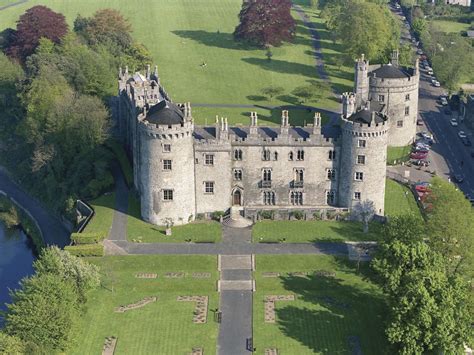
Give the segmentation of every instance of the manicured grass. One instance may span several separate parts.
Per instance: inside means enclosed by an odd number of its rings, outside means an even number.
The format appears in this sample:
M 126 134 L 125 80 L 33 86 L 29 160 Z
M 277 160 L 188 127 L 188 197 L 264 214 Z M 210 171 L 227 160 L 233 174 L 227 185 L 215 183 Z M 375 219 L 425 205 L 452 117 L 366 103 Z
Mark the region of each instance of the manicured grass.
M 89 222 L 84 231 L 94 233 L 98 232 L 103 233 L 107 236 L 111 227 L 113 219 L 115 208 L 115 193 L 111 193 L 101 196 L 96 199 L 89 202 L 95 212 L 94 216 Z
M 208 242 L 212 243 L 221 241 L 221 225 L 215 221 L 198 221 L 185 225 L 172 227 L 172 236 L 165 236 L 165 227 L 161 226 L 156 226 L 143 221 L 140 216 L 140 208 L 139 201 L 131 195 L 129 197 L 129 203 L 127 225 L 127 237 L 129 241 L 149 243 L 173 243 L 190 241 L 195 242 Z
M 470 29 L 470 24 L 466 23 L 462 23 L 454 21 L 434 20 L 429 22 L 436 26 L 440 31 L 450 33 L 458 33 L 462 31 L 466 31 Z
M 409 188 L 395 181 L 390 179 L 386 179 L 385 202 L 385 216 L 395 216 L 404 214 L 409 213 L 413 214 L 421 219 L 422 216 L 413 194 Z
M 344 241 L 372 241 L 380 239 L 381 225 L 378 223 L 372 223 L 367 234 L 363 233 L 363 228 L 361 223 L 357 222 L 335 221 L 319 221 L 314 220 L 310 221 L 261 221 L 256 223 L 253 228 L 252 235 L 254 242 L 275 242 L 282 241 L 292 243 L 331 241 L 341 242 Z
M 88 259 L 101 268 L 102 278 L 102 287 L 90 293 L 85 312 L 80 322 L 77 333 L 77 340 L 68 354 L 100 354 L 106 337 L 113 336 L 118 338 L 115 354 L 189 354 L 193 347 L 203 347 L 205 355 L 216 353 L 217 324 L 213 320 L 213 313 L 209 311 L 206 324 L 194 324 L 192 321 L 195 304 L 191 302 L 176 302 L 177 296 L 209 296 L 209 309 L 218 308 L 218 293 L 214 290 L 217 277 L 216 264 L 216 257 L 206 256 L 141 256 L 119 256 Z M 155 295 L 158 300 L 141 308 L 122 313 L 114 313 L 114 307 L 130 304 Z M 136 279 L 135 273 L 157 273 L 158 279 Z M 173 279 L 164 277 L 165 272 L 186 272 L 186 277 Z M 194 272 L 211 272 L 211 278 L 195 279 L 190 276 Z
M 411 147 L 412 146 L 408 145 L 407 146 L 397 147 L 388 147 L 387 150 L 387 164 L 389 165 L 393 165 L 401 163 L 409 160 L 409 156 L 411 152 Z
M 357 273 L 353 264 L 344 259 L 339 259 L 328 256 L 302 256 L 260 255 L 256 257 L 256 269 L 255 276 L 257 288 L 253 298 L 254 312 L 253 326 L 254 332 L 254 346 L 263 352 L 267 348 L 277 348 L 280 354 L 349 354 L 353 353 L 374 354 L 384 354 L 387 350 L 384 333 L 383 316 L 387 309 L 380 289 L 363 276 L 371 276 L 366 265 L 361 266 L 364 275 Z M 275 323 L 265 323 L 264 318 L 264 297 L 270 295 L 291 295 L 295 295 L 295 301 L 280 301 L 275 303 Z M 302 277 L 288 276 L 288 272 L 313 272 L 317 270 L 335 272 L 335 277 L 313 276 Z M 281 274 L 278 278 L 263 277 L 262 272 L 277 272 Z M 351 338 L 360 344 L 360 353 L 355 346 L 351 346 Z
M 273 56 L 269 61 L 265 55 L 266 50 L 252 47 L 234 41 L 232 34 L 238 22 L 238 15 L 242 4 L 242 0 L 203 0 L 199 1 L 179 0 L 144 0 L 140 2 L 124 0 L 85 0 L 77 1 L 51 0 L 32 0 L 25 4 L 5 10 L 0 13 L 1 30 L 6 27 L 13 27 L 19 16 L 28 8 L 40 3 L 64 14 L 71 27 L 78 12 L 83 16 L 89 16 L 99 8 L 114 8 L 119 10 L 131 21 L 134 38 L 143 43 L 148 47 L 159 68 L 161 81 L 174 100 L 178 102 L 204 103 L 251 104 L 258 102 L 253 100 L 255 96 L 261 95 L 261 89 L 270 86 L 280 86 L 285 88 L 284 94 L 275 100 L 275 105 L 288 104 L 288 100 L 295 100 L 291 93 L 295 87 L 308 84 L 308 80 L 319 80 L 315 65 L 314 55 L 309 31 L 298 18 L 297 35 L 293 43 L 286 44 L 278 48 L 272 48 Z M 317 106 L 334 105 L 334 100 L 328 90 Z M 208 64 L 204 67 L 200 66 L 203 62 Z M 138 7 L 147 11 L 139 11 Z

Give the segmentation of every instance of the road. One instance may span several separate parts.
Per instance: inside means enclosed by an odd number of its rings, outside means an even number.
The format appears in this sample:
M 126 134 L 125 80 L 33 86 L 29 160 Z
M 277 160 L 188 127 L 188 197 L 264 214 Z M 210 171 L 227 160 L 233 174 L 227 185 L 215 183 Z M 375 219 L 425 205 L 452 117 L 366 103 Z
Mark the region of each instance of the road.
M 464 130 L 473 141 L 472 133 L 461 123 L 456 127 L 451 126 L 450 121 L 452 116 L 444 114 L 444 107 L 436 102 L 440 95 L 448 91 L 440 87 L 434 87 L 431 83 L 431 76 L 427 74 L 425 70 L 421 69 L 419 93 L 419 117 L 423 119 L 425 127 L 421 126 L 419 130 L 428 130 L 433 134 L 435 143 L 433 145 L 428 159 L 431 161 L 431 168 L 436 171 L 437 175 L 447 180 L 455 174 L 461 174 L 464 178 L 464 182 L 457 185 L 465 193 L 474 196 L 474 159 L 470 154 L 472 147 L 467 147 L 463 145 L 457 134 L 460 130 Z M 403 24 L 402 29 L 402 42 L 410 43 L 411 37 L 407 28 Z M 391 7 L 392 12 L 399 17 L 403 16 L 402 12 Z

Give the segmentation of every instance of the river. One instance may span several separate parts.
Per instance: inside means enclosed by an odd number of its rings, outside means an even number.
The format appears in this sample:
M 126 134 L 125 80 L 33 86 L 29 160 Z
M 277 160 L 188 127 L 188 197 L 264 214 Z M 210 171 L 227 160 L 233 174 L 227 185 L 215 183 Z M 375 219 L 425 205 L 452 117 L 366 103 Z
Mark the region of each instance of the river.
M 0 310 L 6 310 L 5 303 L 9 303 L 11 299 L 8 290 L 18 288 L 20 280 L 24 277 L 33 274 L 33 269 L 32 264 L 35 259 L 34 250 L 34 246 L 30 240 L 22 231 L 18 230 L 10 231 L 0 222 Z M 1 318 L 0 323 L 1 326 Z

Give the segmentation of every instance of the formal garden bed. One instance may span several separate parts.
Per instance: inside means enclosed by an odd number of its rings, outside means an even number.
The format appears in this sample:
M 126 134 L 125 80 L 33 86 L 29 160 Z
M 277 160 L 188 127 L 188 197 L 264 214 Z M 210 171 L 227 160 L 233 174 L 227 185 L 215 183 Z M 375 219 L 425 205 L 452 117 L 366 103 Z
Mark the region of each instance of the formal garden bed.
M 254 346 L 258 349 L 268 349 L 269 353 L 302 354 L 326 353 L 330 354 L 349 353 L 380 354 L 387 350 L 383 330 L 383 315 L 386 311 L 381 290 L 370 281 L 370 274 L 366 264 L 361 265 L 360 274 L 356 270 L 356 266 L 346 260 L 328 256 L 314 256 L 304 255 L 292 256 L 274 255 L 270 256 L 257 255 L 256 260 L 256 269 L 255 276 L 257 287 L 254 297 L 253 306 Z M 276 278 L 264 278 L 264 273 L 277 273 L 281 275 Z M 306 276 L 290 276 L 296 273 L 306 273 Z
M 114 343 L 115 353 L 130 354 L 144 353 L 167 354 L 188 354 L 193 349 L 203 349 L 209 354 L 216 353 L 217 323 L 209 321 L 208 310 L 218 308 L 218 296 L 215 286 L 218 275 L 216 269 L 217 262 L 215 256 L 141 256 L 118 256 L 88 259 L 94 264 L 98 265 L 103 276 L 101 287 L 91 293 L 86 304 L 85 314 L 80 321 L 76 338 L 81 340 L 67 353 L 74 354 L 87 354 L 100 353 L 104 346 L 104 339 L 109 339 L 106 343 L 111 344 L 110 339 L 120 340 Z M 135 275 L 152 272 L 161 274 L 158 279 L 137 279 Z M 180 272 L 190 277 L 176 279 L 161 277 L 167 272 Z M 191 276 L 195 273 L 211 274 L 210 278 L 196 279 Z M 120 306 L 125 307 L 128 312 L 121 312 Z M 179 302 L 188 300 L 193 302 Z

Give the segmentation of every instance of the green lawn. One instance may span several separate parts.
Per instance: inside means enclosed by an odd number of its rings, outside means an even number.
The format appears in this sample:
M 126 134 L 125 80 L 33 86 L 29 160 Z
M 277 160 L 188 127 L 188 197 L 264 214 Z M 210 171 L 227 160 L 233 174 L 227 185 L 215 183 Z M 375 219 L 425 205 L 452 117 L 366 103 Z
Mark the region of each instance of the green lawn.
M 434 20 L 430 22 L 441 31 L 449 33 L 458 33 L 462 31 L 466 31 L 470 29 L 470 24 L 457 22 L 455 21 Z
M 383 330 L 383 315 L 387 312 L 381 291 L 377 286 L 355 271 L 354 265 L 344 260 L 328 256 L 310 256 L 306 255 L 292 256 L 271 255 L 267 256 L 259 255 L 256 259 L 256 269 L 255 276 L 257 288 L 253 298 L 254 312 L 253 326 L 254 330 L 254 345 L 262 355 L 265 348 L 277 348 L 280 354 L 355 354 L 357 346 L 352 344 L 359 344 L 362 353 L 376 355 L 386 353 L 387 347 Z M 295 295 L 295 301 L 280 301 L 275 303 L 275 323 L 265 323 L 264 318 L 264 298 L 269 295 Z M 287 275 L 291 272 L 313 272 L 317 270 L 335 272 L 335 277 L 313 276 L 299 277 Z M 277 272 L 281 275 L 276 278 L 263 277 L 262 272 Z M 368 273 L 367 266 L 363 265 L 364 274 Z
M 115 202 L 115 193 L 111 193 L 106 195 L 101 196 L 95 200 L 89 201 L 89 203 L 95 211 L 95 214 L 86 227 L 84 232 L 104 232 L 106 236 L 107 236 L 111 227 L 113 219 Z
M 411 152 L 411 145 L 406 145 L 408 146 L 396 147 L 388 147 L 387 150 L 387 164 L 389 165 L 393 165 L 401 163 L 399 162 L 404 162 L 409 160 L 409 156 Z
M 416 216 L 421 218 L 422 216 L 413 194 L 409 188 L 395 181 L 390 179 L 386 179 L 385 202 L 385 215 L 390 216 L 395 216 L 407 213 L 412 213 Z
M 138 242 L 153 243 L 157 242 L 168 243 L 184 242 L 188 241 L 197 242 L 220 242 L 222 233 L 220 223 L 213 221 L 198 221 L 185 225 L 172 227 L 172 236 L 165 236 L 165 227 L 157 226 L 151 224 L 143 221 L 140 216 L 140 208 L 139 201 L 131 195 L 129 197 L 129 203 L 127 225 L 127 237 L 129 241 Z
M 319 221 L 315 220 L 307 221 L 271 221 L 261 221 L 256 223 L 253 228 L 252 235 L 254 242 L 276 242 L 280 241 L 298 243 L 310 242 L 333 241 L 339 242 L 344 241 L 374 241 L 380 238 L 381 225 L 377 223 L 372 223 L 369 229 L 369 233 L 365 234 L 363 232 L 362 224 L 358 222 L 330 221 Z
M 115 354 L 189 354 L 193 347 L 203 347 L 205 355 L 216 353 L 217 324 L 213 320 L 213 313 L 209 310 L 207 324 L 196 324 L 192 322 L 195 302 L 176 302 L 177 296 L 209 296 L 209 309 L 218 308 L 218 295 L 214 288 L 218 277 L 216 269 L 216 258 L 212 256 L 141 256 L 128 256 L 95 258 L 89 259 L 93 263 L 99 265 L 103 276 L 102 287 L 91 292 L 84 315 L 81 319 L 77 333 L 77 342 L 67 354 L 101 354 L 105 337 L 114 336 L 118 338 Z M 114 307 L 130 304 L 155 295 L 158 300 L 141 308 L 123 313 L 114 313 Z M 136 279 L 135 273 L 157 273 L 158 279 Z M 211 278 L 196 279 L 192 277 L 193 272 L 211 272 Z M 165 278 L 166 272 L 183 272 L 187 274 L 182 278 Z
M 308 30 L 298 18 L 297 35 L 294 42 L 272 49 L 273 56 L 270 62 L 265 55 L 265 50 L 252 48 L 234 41 L 232 35 L 234 29 L 238 22 L 238 15 L 242 4 L 242 0 L 144 0 L 140 2 L 125 0 L 84 0 L 80 1 L 48 0 L 32 0 L 24 4 L 0 12 L 0 31 L 6 27 L 13 27 L 18 18 L 26 9 L 38 4 L 44 4 L 64 14 L 70 26 L 79 12 L 83 16 L 89 16 L 99 8 L 117 8 L 131 21 L 135 38 L 147 46 L 158 66 L 162 83 L 175 101 L 189 101 L 193 103 L 252 104 L 262 105 L 267 102 L 256 100 L 256 96 L 260 96 L 262 88 L 269 86 L 280 86 L 285 88 L 285 93 L 274 100 L 273 105 L 290 105 L 295 103 L 295 97 L 290 94 L 296 86 L 307 85 L 310 80 L 320 80 L 314 66 L 313 48 Z M 335 108 L 339 105 L 329 92 L 325 92 L 322 101 L 311 105 Z M 207 117 L 199 116 L 196 111 L 196 121 L 214 120 L 214 115 Z M 206 67 L 199 66 L 203 61 L 207 63 Z

